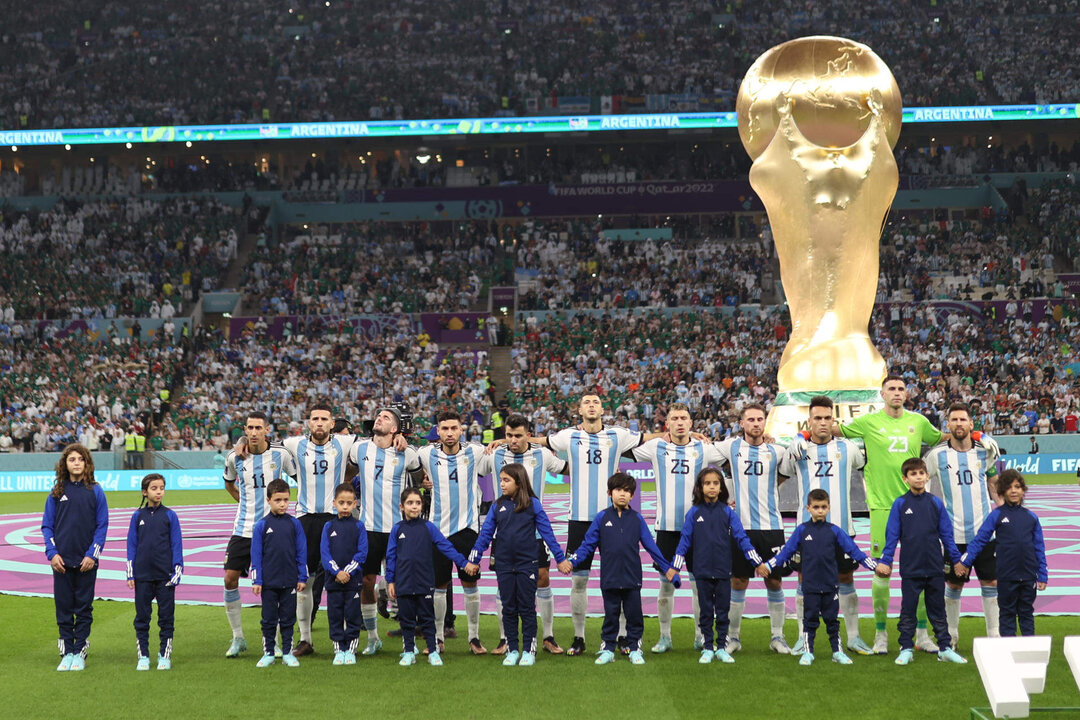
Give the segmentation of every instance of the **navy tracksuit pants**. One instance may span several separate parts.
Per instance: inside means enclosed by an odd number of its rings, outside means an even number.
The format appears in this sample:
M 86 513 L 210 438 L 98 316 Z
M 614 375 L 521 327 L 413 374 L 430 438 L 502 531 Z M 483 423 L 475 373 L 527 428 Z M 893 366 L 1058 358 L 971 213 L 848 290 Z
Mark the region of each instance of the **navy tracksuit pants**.
M 77 566 L 67 566 L 64 573 L 53 573 L 54 583 L 54 600 L 62 654 L 84 654 L 93 619 L 93 604 L 97 567 L 87 572 L 81 572 Z
M 359 583 L 343 586 L 333 581 L 330 586 L 334 588 L 326 591 L 326 610 L 329 627 L 329 634 L 336 651 L 356 651 L 358 640 L 363 623 Z
M 704 638 L 704 649 L 711 650 L 718 648 L 723 649 L 726 643 L 729 626 L 729 610 L 731 594 L 730 578 L 708 578 L 696 577 L 700 610 L 699 619 L 699 627 Z M 715 646 L 713 640 L 713 632 L 714 616 L 716 637 Z
M 901 576 L 902 597 L 900 617 L 898 623 L 900 649 L 914 649 L 913 640 L 917 622 L 916 615 L 920 595 L 925 594 L 925 605 L 928 619 L 935 633 L 939 648 L 943 651 L 951 647 L 951 636 L 948 631 L 944 598 L 945 579 L 943 573 L 928 577 L 915 577 Z
M 282 639 L 282 650 L 283 654 L 291 653 L 294 628 L 297 612 L 297 592 L 295 586 L 280 588 L 263 587 L 261 592 L 262 604 L 261 624 L 263 635 L 264 654 L 273 655 L 275 650 L 276 640 L 275 636 L 279 625 Z
M 520 650 L 536 653 L 537 619 L 535 605 L 537 586 L 537 570 L 533 569 L 516 571 L 496 571 L 499 595 L 502 602 L 502 621 L 509 651 L 515 652 L 519 650 L 518 637 L 518 623 L 520 618 L 521 632 L 522 636 Z
M 1018 622 L 1021 636 L 1030 636 L 1035 634 L 1033 607 L 1037 594 L 1037 582 L 1033 580 L 1009 580 L 998 578 L 999 631 L 1002 636 L 1015 636 Z
M 397 594 L 398 612 L 398 619 L 402 634 L 404 652 L 415 652 L 415 631 L 419 627 L 426 642 L 429 652 L 437 651 L 433 594 L 430 592 L 426 594 Z
M 840 624 L 838 619 L 839 605 L 838 595 L 836 591 L 822 592 L 804 592 L 804 611 L 803 626 L 805 638 L 805 651 L 813 652 L 815 635 L 821 621 L 824 620 L 832 651 L 836 652 L 840 650 Z
M 641 600 L 641 589 L 636 588 L 620 588 L 602 589 L 605 615 L 602 627 L 602 644 L 601 649 L 616 653 L 620 616 L 620 612 L 626 617 L 626 639 L 631 652 L 641 649 L 641 642 L 644 627 Z
M 168 586 L 168 580 L 135 581 L 135 598 L 136 614 L 134 624 L 140 657 L 149 657 L 149 633 L 152 611 L 152 603 L 156 599 L 158 604 L 159 654 L 166 658 L 171 656 L 172 641 L 174 630 L 175 586 Z

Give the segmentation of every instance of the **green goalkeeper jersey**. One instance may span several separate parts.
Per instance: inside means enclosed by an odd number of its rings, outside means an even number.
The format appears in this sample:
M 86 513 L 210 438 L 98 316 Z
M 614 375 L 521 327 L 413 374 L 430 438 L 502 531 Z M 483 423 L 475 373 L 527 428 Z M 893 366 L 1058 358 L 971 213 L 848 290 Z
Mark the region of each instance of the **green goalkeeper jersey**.
M 906 459 L 920 457 L 922 443 L 933 446 L 942 440 L 942 433 L 933 427 L 923 415 L 905 410 L 901 417 L 893 419 L 883 410 L 858 417 L 840 426 L 843 436 L 849 438 L 862 438 L 865 448 L 867 461 L 863 471 L 868 509 L 890 509 L 895 500 L 909 490 L 902 477 L 901 467 Z

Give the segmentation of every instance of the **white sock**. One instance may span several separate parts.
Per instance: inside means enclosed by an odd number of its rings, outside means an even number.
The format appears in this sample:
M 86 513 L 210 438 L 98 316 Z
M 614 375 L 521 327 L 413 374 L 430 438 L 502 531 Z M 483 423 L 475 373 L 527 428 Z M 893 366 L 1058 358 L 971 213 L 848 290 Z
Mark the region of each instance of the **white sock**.
M 505 629 L 503 621 L 503 604 L 500 596 L 497 592 L 495 596 L 496 614 L 500 635 L 500 642 L 506 639 Z
M 769 591 L 767 595 L 768 599 L 767 605 L 770 618 L 771 632 L 771 637 L 783 637 L 783 629 L 786 613 L 786 601 L 782 589 L 781 590 Z
M 479 589 L 476 587 L 463 587 L 465 611 L 467 618 L 467 624 L 469 635 L 469 639 L 478 638 L 479 632 L 480 598 Z
M 441 642 L 444 641 L 444 626 L 447 607 L 446 592 L 445 588 L 436 588 L 434 592 L 433 604 L 434 604 L 436 639 Z
M 687 577 L 691 585 L 692 597 L 692 609 L 694 625 L 695 639 L 699 639 L 703 638 L 700 627 L 700 607 L 698 589 L 696 582 L 692 574 Z
M 1000 637 L 1000 630 L 999 611 L 997 591 L 997 587 L 991 586 L 983 588 L 983 593 L 982 601 L 986 625 L 987 636 L 993 638 Z
M 729 626 L 727 637 L 730 640 L 740 639 L 741 625 L 742 618 L 745 608 L 745 590 L 731 590 L 731 600 L 729 606 Z
M 574 574 L 572 578 L 571 599 L 571 608 L 572 620 L 574 631 L 574 636 L 584 638 L 585 634 L 585 622 L 587 611 L 587 587 L 588 575 L 582 575 Z
M 853 590 L 854 586 L 853 583 L 841 583 L 839 596 L 841 610 L 843 615 L 847 636 L 848 644 L 852 643 L 855 639 L 860 638 L 859 627 L 859 616 L 858 597 L 856 592 L 844 592 L 845 586 L 849 586 Z
M 542 638 L 553 637 L 553 623 L 554 603 L 551 588 L 538 588 L 537 593 L 537 605 L 542 625 Z
M 233 634 L 233 638 L 244 639 L 242 624 L 242 605 L 239 588 L 230 590 L 226 589 L 224 592 L 225 607 L 227 619 Z
M 945 607 L 948 632 L 955 643 L 959 638 L 959 623 L 961 602 L 960 601 L 960 591 L 953 591 L 947 587 L 945 593 Z M 956 597 L 949 597 L 955 593 Z
M 660 632 L 661 637 L 671 638 L 671 631 L 673 608 L 674 585 L 666 580 L 662 580 L 660 586 L 657 602 L 657 608 Z
M 363 620 L 370 640 L 378 640 L 379 638 L 377 627 L 377 619 L 378 615 L 376 603 L 367 604 L 363 602 L 361 606 Z
M 297 600 L 297 620 L 299 628 L 300 641 L 311 643 L 311 616 L 313 605 L 313 599 L 311 587 L 307 586 L 304 590 L 298 593 Z
M 796 615 L 798 635 L 801 637 L 804 633 L 803 621 L 804 617 L 804 597 L 800 583 L 796 596 Z

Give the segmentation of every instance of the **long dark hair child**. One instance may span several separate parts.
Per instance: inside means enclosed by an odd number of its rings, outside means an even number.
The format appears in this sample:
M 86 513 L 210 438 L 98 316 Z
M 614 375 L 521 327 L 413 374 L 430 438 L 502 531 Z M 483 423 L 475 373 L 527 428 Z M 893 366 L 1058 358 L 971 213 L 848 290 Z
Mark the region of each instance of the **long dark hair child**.
M 478 563 L 484 551 L 494 539 L 498 540 L 492 551 L 495 558 L 495 569 L 502 608 L 501 615 L 508 648 L 503 664 L 509 666 L 520 664 L 528 666 L 535 663 L 537 621 L 535 607 L 539 562 L 547 562 L 546 552 L 536 539 L 538 533 L 564 572 L 569 572 L 570 566 L 552 531 L 550 521 L 531 487 L 528 471 L 520 463 L 509 463 L 498 474 L 502 496 L 492 504 L 470 556 L 466 571 L 471 572 L 478 570 Z M 519 652 L 518 637 L 519 620 L 521 627 L 523 653 Z
M 705 641 L 699 663 L 710 663 L 714 658 L 726 663 L 733 663 L 734 659 L 725 649 L 729 624 L 728 613 L 731 592 L 732 538 L 753 566 L 759 566 L 763 562 L 747 536 L 737 515 L 727 504 L 728 492 L 720 472 L 708 466 L 697 473 L 692 493 L 694 506 L 687 512 L 673 564 L 678 571 L 688 559 L 697 585 L 700 609 L 699 626 Z M 713 642 L 713 622 L 715 616 L 716 645 Z
M 997 492 L 1005 503 L 992 511 L 984 521 L 973 542 L 968 545 L 956 570 L 958 575 L 966 575 L 978 554 L 992 538 L 996 538 L 996 557 L 998 586 L 999 628 L 1001 636 L 1015 636 L 1019 625 L 1020 635 L 1035 635 L 1034 602 L 1038 591 L 1046 590 L 1048 575 L 1043 532 L 1038 517 L 1022 504 L 1028 487 L 1021 473 L 1012 468 L 1002 471 L 997 480 Z
M 53 570 L 54 592 L 61 659 L 57 671 L 80 671 L 84 669 L 88 640 L 93 618 L 93 602 L 98 560 L 106 538 L 108 523 L 108 508 L 103 488 L 94 481 L 94 465 L 89 450 L 80 444 L 71 444 L 65 447 L 56 466 L 56 479 L 52 490 L 46 500 L 41 528 L 47 557 Z
M 127 586 L 135 591 L 136 614 L 134 624 L 138 648 L 137 671 L 149 670 L 149 632 L 153 600 L 158 603 L 159 647 L 157 670 L 171 670 L 171 654 L 174 631 L 175 588 L 183 576 L 183 556 L 180 524 L 175 512 L 162 504 L 165 491 L 165 479 L 160 473 L 150 473 L 143 478 L 141 485 L 143 497 L 139 508 L 132 514 L 127 537 Z

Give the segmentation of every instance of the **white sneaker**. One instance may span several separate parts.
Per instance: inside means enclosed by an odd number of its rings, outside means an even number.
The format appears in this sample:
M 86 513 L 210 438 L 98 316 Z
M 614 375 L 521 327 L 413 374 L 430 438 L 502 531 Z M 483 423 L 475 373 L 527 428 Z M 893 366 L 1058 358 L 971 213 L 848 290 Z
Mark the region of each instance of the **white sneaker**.
M 930 638 L 928 632 L 924 629 L 916 631 L 915 644 L 914 642 L 916 648 L 924 652 L 936 654 L 939 652 L 938 644 Z
M 872 648 L 872 653 L 876 655 L 887 654 L 888 652 L 888 635 L 887 631 L 876 631 L 874 641 Z
M 788 645 L 783 637 L 775 636 L 771 639 L 769 647 L 773 651 L 782 655 L 788 655 L 792 653 L 791 649 Z
M 725 645 L 724 650 L 729 654 L 733 654 L 741 650 L 741 643 L 739 638 L 728 638 Z
M 663 653 L 672 649 L 672 642 L 670 637 L 661 635 L 658 641 L 651 649 L 652 653 Z

